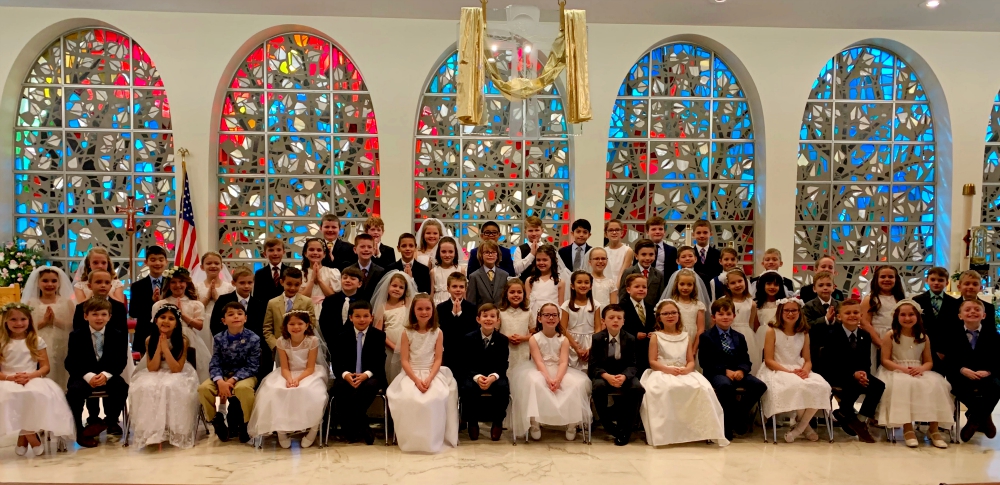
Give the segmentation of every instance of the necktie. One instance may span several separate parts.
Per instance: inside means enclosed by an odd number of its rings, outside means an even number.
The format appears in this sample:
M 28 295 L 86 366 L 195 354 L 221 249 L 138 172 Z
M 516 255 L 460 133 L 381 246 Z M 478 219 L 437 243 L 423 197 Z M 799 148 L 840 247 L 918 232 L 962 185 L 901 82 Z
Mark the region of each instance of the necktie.
M 280 273 L 278 267 L 279 266 L 273 266 L 272 269 L 273 282 L 276 287 L 280 285 Z
M 489 341 L 490 340 L 488 337 L 484 337 L 483 340 L 484 349 L 488 347 Z
M 291 311 L 293 307 L 293 299 L 289 298 L 286 297 L 286 302 L 285 306 L 286 310 L 286 313 L 291 312 Z
M 349 298 L 345 298 L 345 299 L 342 310 L 342 323 L 347 323 L 350 304 L 351 304 L 351 300 Z
M 492 282 L 494 279 L 494 272 L 493 270 L 489 270 L 487 273 L 490 281 Z
M 574 271 L 580 269 L 582 265 L 583 255 L 583 248 L 578 246 L 576 249 L 575 255 L 573 263 L 573 267 Z
M 240 299 L 240 304 L 246 309 L 248 305 L 248 300 L 246 299 Z
M 969 341 L 971 346 L 973 350 L 975 350 L 977 342 L 980 332 L 979 330 L 966 330 L 966 332 L 969 337 Z
M 160 278 L 156 278 L 152 280 L 153 286 L 154 291 L 161 288 L 161 280 Z
M 707 248 L 700 248 L 700 261 L 705 264 L 705 260 L 707 256 Z
M 104 347 L 104 336 L 102 332 L 93 333 L 94 339 L 95 352 L 98 360 L 102 358 Z
M 613 359 L 616 358 L 617 339 L 611 339 L 608 346 L 608 357 Z
M 363 344 L 364 332 L 357 332 L 357 347 L 355 367 L 355 373 L 359 375 L 362 371 L 362 352 Z
M 649 270 L 647 269 L 643 269 L 642 271 L 643 277 L 648 279 Z
M 364 286 L 367 282 L 369 274 L 369 270 L 366 268 L 364 269 L 362 269 L 363 277 L 362 283 Z
M 723 349 L 726 353 L 731 355 L 733 350 L 733 346 L 728 332 L 722 332 L 722 345 Z
M 849 337 L 849 343 L 852 349 L 856 349 L 857 347 L 857 338 L 856 334 L 852 332 Z
M 636 309 L 639 317 L 642 323 L 645 324 L 646 317 L 642 303 L 639 303 L 636 305 Z
M 932 305 L 935 315 L 939 313 L 942 303 L 942 298 L 940 295 L 936 295 L 932 294 L 931 297 L 931 301 Z

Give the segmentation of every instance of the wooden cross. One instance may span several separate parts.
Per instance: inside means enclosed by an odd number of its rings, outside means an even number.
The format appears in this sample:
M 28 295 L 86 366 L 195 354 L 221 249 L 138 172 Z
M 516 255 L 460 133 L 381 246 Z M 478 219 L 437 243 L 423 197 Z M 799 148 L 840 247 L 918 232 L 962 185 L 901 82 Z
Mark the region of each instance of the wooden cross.
M 134 206 L 135 198 L 134 196 L 127 196 L 127 203 L 123 206 L 116 207 L 116 214 L 126 214 L 126 231 L 130 233 L 136 232 L 136 220 L 135 216 L 144 214 L 144 208 L 137 208 Z

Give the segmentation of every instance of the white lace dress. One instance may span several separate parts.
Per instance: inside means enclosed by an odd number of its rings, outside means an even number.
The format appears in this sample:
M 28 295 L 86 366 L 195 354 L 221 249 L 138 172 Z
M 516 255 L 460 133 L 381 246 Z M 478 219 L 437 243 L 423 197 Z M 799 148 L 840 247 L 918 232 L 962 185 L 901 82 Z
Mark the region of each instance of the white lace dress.
M 539 309 L 546 303 L 553 303 L 559 306 L 559 301 L 558 286 L 553 278 L 542 280 L 531 280 L 531 293 L 529 297 L 530 306 L 532 315 L 537 315 Z
M 530 329 L 534 327 L 530 312 L 515 308 L 510 308 L 500 313 L 501 324 L 500 329 L 501 333 L 508 337 L 515 334 L 521 336 L 530 335 Z M 530 361 L 530 351 L 528 341 L 522 341 L 519 345 L 509 344 L 508 370 L 507 373 L 509 378 L 513 369 L 518 365 L 524 362 Z
M 53 381 L 45 377 L 31 379 L 23 386 L 12 381 L 0 381 L 0 437 L 20 434 L 21 430 L 32 431 L 44 430 L 52 432 L 56 436 L 71 440 L 75 438 L 75 424 L 73 415 L 67 403 L 64 391 Z M 4 359 L 0 363 L 0 371 L 8 375 L 24 372 L 35 372 L 38 363 L 33 359 L 24 339 L 10 340 L 0 353 Z M 46 341 L 38 336 L 37 349 L 46 349 Z
M 618 289 L 618 280 L 616 279 L 605 276 L 604 278 L 594 278 L 592 292 L 595 301 L 602 309 L 611 303 L 611 295 L 617 293 Z M 606 269 L 605 274 L 610 274 Z
M 777 309 L 776 303 L 768 301 L 764 305 L 763 307 L 759 307 L 757 311 L 759 326 L 756 332 L 756 340 L 759 345 L 759 349 L 763 350 L 766 335 L 770 322 L 774 321 Z
M 341 274 L 339 270 L 323 266 L 319 272 L 319 278 L 325 283 L 333 289 L 335 293 L 341 291 Z M 316 282 L 312 288 L 312 292 L 310 296 L 315 309 L 315 315 L 321 315 L 322 304 L 326 297 L 320 285 Z M 316 277 L 310 274 L 310 278 Z
M 194 446 L 197 434 L 197 416 L 200 411 L 197 390 L 200 381 L 193 367 L 187 361 L 180 372 L 172 373 L 165 358 L 157 372 L 149 372 L 144 362 L 134 375 L 129 390 L 130 429 L 133 433 L 133 441 L 138 448 L 165 442 L 180 448 L 189 448 Z
M 463 272 L 460 267 L 454 266 L 447 268 L 436 266 L 430 270 L 434 294 L 433 299 L 435 305 L 442 303 L 450 298 L 447 281 L 448 277 L 454 272 Z
M 436 257 L 437 246 L 435 245 L 434 247 L 430 248 L 426 251 L 421 251 L 418 249 L 415 253 L 415 260 L 428 267 L 428 268 L 432 268 L 434 266 Z
M 559 389 L 553 393 L 549 388 L 545 377 L 538 369 L 535 362 L 529 360 L 517 366 L 513 371 L 510 381 L 511 393 L 514 399 L 513 430 L 516 436 L 525 436 L 530 426 L 530 421 L 532 417 L 540 424 L 555 426 L 575 425 L 593 419 L 590 407 L 591 382 L 588 376 L 580 370 L 568 367 Z M 540 332 L 531 337 L 537 343 L 544 366 L 550 378 L 556 376 L 558 372 L 561 345 L 566 338 L 557 334 L 551 338 Z
M 811 371 L 807 380 L 789 372 L 775 371 L 762 365 L 756 376 L 768 386 L 762 401 L 765 416 L 769 417 L 778 413 L 808 409 L 829 410 L 831 406 L 831 387 L 820 374 Z M 781 365 L 790 370 L 800 369 L 805 361 L 802 354 L 806 332 L 801 332 L 789 337 L 782 331 L 772 328 L 775 334 L 774 359 Z
M 604 274 L 611 278 L 616 282 L 620 280 L 620 277 L 624 269 L 625 258 L 629 250 L 629 246 L 623 243 L 618 249 L 612 249 L 608 247 L 604 247 L 608 258 L 608 263 L 605 269 Z
M 896 301 L 894 297 L 890 295 L 879 295 L 880 308 L 878 312 L 872 315 L 871 322 L 878 335 L 882 335 L 891 330 L 892 319 L 894 310 L 896 305 Z M 872 370 L 881 367 L 880 360 L 877 356 L 878 346 L 873 344 L 871 347 L 871 354 Z
M 195 350 L 196 366 L 196 371 L 200 382 L 210 378 L 209 366 L 212 355 L 211 348 L 205 344 L 199 331 L 182 322 L 184 336 L 188 338 L 189 348 Z M 155 316 L 157 312 L 163 305 L 168 303 L 177 306 L 186 317 L 193 319 L 203 319 L 204 327 L 209 326 L 204 311 L 204 307 L 201 302 L 183 297 L 179 299 L 170 296 L 153 304 L 152 312 L 153 323 L 155 327 Z
M 676 302 L 680 312 L 680 317 L 684 330 L 688 335 L 690 340 L 693 341 L 698 337 L 697 322 L 698 311 L 706 311 L 706 305 L 699 300 L 695 300 L 690 302 Z M 707 326 L 708 317 L 706 314 L 705 319 L 705 323 Z
M 259 436 L 276 431 L 285 432 L 293 432 L 308 429 L 319 425 L 322 421 L 328 400 L 327 394 L 329 378 L 325 355 L 318 336 L 306 336 L 297 347 L 283 338 L 278 339 L 276 348 L 284 351 L 287 357 L 289 369 L 292 376 L 296 377 L 304 371 L 308 363 L 309 353 L 314 349 L 318 349 L 313 373 L 300 381 L 298 387 L 288 389 L 286 379 L 282 376 L 280 365 L 265 377 L 257 391 L 253 412 L 247 428 L 250 436 Z
M 757 341 L 756 334 L 752 329 L 750 319 L 752 314 L 753 300 L 748 298 L 741 302 L 734 301 L 734 305 L 736 310 L 732 329 L 742 334 L 746 338 L 748 349 L 748 354 L 752 363 L 751 373 L 755 375 L 757 371 L 762 365 L 762 343 Z
M 594 322 L 595 314 L 599 314 L 601 310 L 600 306 L 595 307 L 589 303 L 582 307 L 577 307 L 577 311 L 571 311 L 569 307 L 569 302 L 565 302 L 561 307 L 562 311 L 568 314 L 568 322 L 567 329 L 579 346 L 584 349 L 590 349 L 592 344 L 592 337 L 594 333 Z M 588 363 L 580 359 L 575 350 L 571 346 L 569 352 L 569 366 L 587 373 Z
M 398 350 L 394 351 L 386 347 L 386 359 L 385 368 L 387 381 L 391 382 L 401 371 L 401 356 L 398 348 L 402 333 L 403 333 L 408 322 L 408 309 L 405 305 L 397 308 L 385 310 L 383 316 L 384 321 L 383 330 L 388 338 Z
M 457 384 L 449 367 L 440 366 L 426 393 L 419 391 L 414 382 L 407 374 L 402 373 L 393 380 L 386 392 L 395 427 L 399 449 L 405 452 L 437 453 L 446 447 L 458 446 L 458 391 Z M 435 349 L 441 330 L 435 329 L 423 333 L 413 330 L 406 330 L 409 346 L 409 357 L 411 369 L 418 379 L 427 379 L 435 359 Z
M 44 339 L 47 345 L 47 351 L 50 367 L 50 371 L 47 377 L 56 383 L 65 391 L 69 376 L 65 366 L 65 360 L 68 353 L 68 338 L 73 326 L 73 319 L 75 311 L 75 305 L 71 299 L 66 298 L 51 304 L 46 304 L 37 299 L 28 300 L 27 304 L 33 308 L 32 317 L 36 327 L 43 321 L 48 308 L 52 309 L 54 320 L 52 324 L 38 330 L 38 336 Z
M 877 377 L 885 383 L 885 391 L 878 406 L 877 419 L 879 423 L 897 427 L 914 422 L 937 422 L 945 427 L 954 423 L 954 403 L 951 397 L 951 386 L 945 378 L 933 371 L 926 371 L 918 378 L 901 371 L 889 371 L 884 367 L 880 367 L 876 373 Z M 894 363 L 909 367 L 917 367 L 922 365 L 922 356 L 924 348 L 929 340 L 918 343 L 911 337 L 900 335 L 900 343 L 893 342 L 891 358 Z
M 713 440 L 720 446 L 728 445 L 724 432 L 724 412 L 710 383 L 702 374 L 695 371 L 679 376 L 672 375 L 653 369 L 646 369 L 639 380 L 646 391 L 639 411 L 646 432 L 648 445 L 657 446 L 707 440 Z M 672 335 L 660 331 L 655 332 L 657 347 L 657 362 L 672 367 L 682 368 L 686 366 L 687 351 L 690 341 L 687 333 Z
M 211 331 L 210 319 L 217 300 L 212 300 L 205 305 L 203 314 L 205 319 L 203 329 L 197 332 L 204 342 L 207 348 L 214 353 L 213 342 L 214 337 Z M 220 284 L 216 289 L 216 299 L 231 292 L 235 291 L 235 287 L 231 283 L 220 280 Z M 200 298 L 206 298 L 209 293 L 209 289 L 204 282 L 196 282 L 194 284 Z

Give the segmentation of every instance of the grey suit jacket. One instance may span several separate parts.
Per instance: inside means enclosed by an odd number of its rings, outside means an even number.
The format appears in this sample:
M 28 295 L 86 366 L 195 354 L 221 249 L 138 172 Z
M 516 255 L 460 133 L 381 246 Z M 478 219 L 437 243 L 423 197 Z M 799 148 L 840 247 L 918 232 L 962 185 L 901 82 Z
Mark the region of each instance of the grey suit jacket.
M 647 283 L 647 294 L 643 301 L 654 306 L 658 303 L 661 295 L 666 288 L 666 281 L 661 271 L 651 267 L 649 271 L 649 275 Z M 642 272 L 638 264 L 636 264 L 623 271 L 619 285 L 619 301 L 625 301 L 629 298 L 625 284 L 627 277 L 631 274 L 641 274 Z
M 502 299 L 503 289 L 509 277 L 508 273 L 498 267 L 493 268 L 495 270 L 493 281 L 490 280 L 485 267 L 481 267 L 469 276 L 467 295 L 466 299 L 475 304 L 477 308 L 484 303 L 492 303 L 499 305 Z

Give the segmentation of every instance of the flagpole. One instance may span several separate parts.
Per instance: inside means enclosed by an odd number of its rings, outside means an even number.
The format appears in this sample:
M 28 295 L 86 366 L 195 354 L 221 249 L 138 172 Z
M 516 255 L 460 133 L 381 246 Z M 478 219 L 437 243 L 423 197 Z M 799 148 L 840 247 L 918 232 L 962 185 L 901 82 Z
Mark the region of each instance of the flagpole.
M 178 231 L 181 226 L 183 195 L 184 185 L 186 181 L 187 174 L 186 165 L 186 157 L 190 152 L 186 148 L 182 147 L 177 150 L 182 159 L 181 174 L 179 182 L 175 189 L 175 223 L 174 227 L 175 235 L 175 266 L 176 266 L 178 251 L 180 249 L 177 245 L 177 240 L 179 236 Z M 182 191 L 182 197 L 176 197 L 177 188 Z

